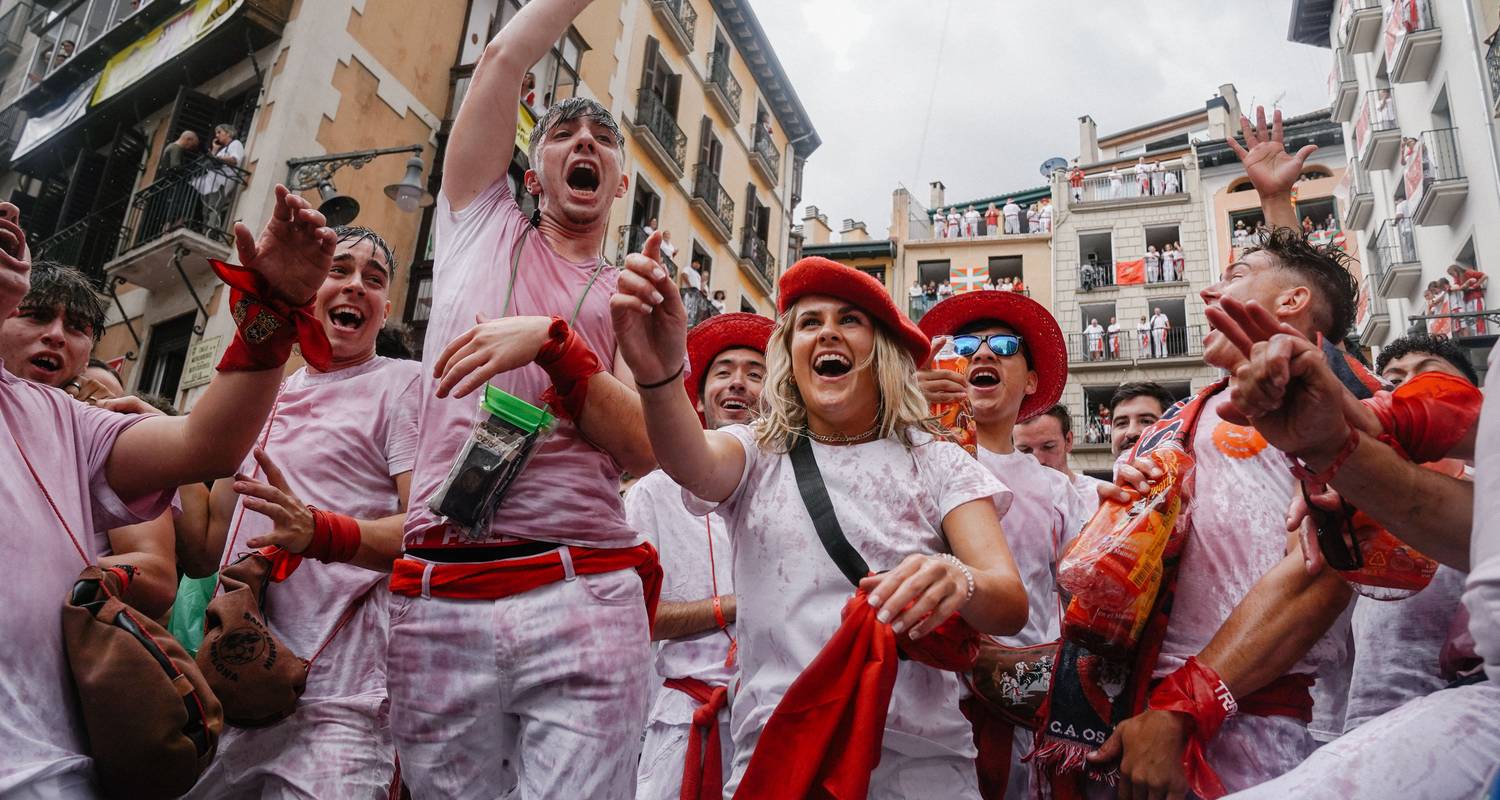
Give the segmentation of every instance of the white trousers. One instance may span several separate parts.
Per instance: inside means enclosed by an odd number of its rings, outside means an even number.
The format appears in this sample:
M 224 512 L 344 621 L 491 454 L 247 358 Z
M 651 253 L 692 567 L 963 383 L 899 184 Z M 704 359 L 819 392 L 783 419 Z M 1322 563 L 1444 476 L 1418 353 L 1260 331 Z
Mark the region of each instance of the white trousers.
M 672 724 L 654 720 L 646 728 L 636 785 L 636 800 L 680 800 L 685 762 L 691 726 L 684 724 Z M 722 779 L 727 781 L 733 765 L 733 744 L 729 729 L 729 715 L 727 708 L 720 713 L 719 725 Z
M 380 800 L 387 797 L 394 770 L 394 753 L 388 722 L 388 703 L 382 694 L 303 704 L 288 718 L 266 728 L 244 729 L 226 725 L 215 759 L 185 800 L 232 798 L 248 800 Z
M 632 796 L 653 675 L 642 584 L 633 570 L 581 576 L 491 602 L 396 596 L 392 598 L 388 673 L 392 728 L 405 781 L 415 798 L 588 798 L 629 800 Z
M 1444 800 L 1448 798 L 1476 798 L 1494 778 L 1500 761 L 1500 687 L 1490 682 L 1436 692 L 1417 699 L 1373 719 L 1317 750 L 1300 766 L 1277 779 L 1232 796 L 1244 800 L 1294 798 L 1325 800 L 1356 798 L 1363 800 Z

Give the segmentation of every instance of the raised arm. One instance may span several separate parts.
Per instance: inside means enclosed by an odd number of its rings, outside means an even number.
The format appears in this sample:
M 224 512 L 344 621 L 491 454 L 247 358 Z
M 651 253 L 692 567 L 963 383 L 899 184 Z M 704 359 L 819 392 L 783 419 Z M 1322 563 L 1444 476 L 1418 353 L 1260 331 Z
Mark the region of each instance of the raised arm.
M 736 438 L 720 431 L 705 431 L 683 387 L 687 312 L 668 272 L 660 263 L 644 254 L 628 255 L 610 304 L 620 353 L 637 383 L 647 434 L 661 468 L 684 488 L 708 502 L 723 502 L 735 491 L 743 474 L 746 454 Z M 661 234 L 655 233 L 644 249 L 649 253 Z
M 152 416 L 121 432 L 106 463 L 106 479 L 117 494 L 127 499 L 170 488 L 233 474 L 251 447 L 272 406 L 281 379 L 282 364 L 270 368 L 218 372 L 188 415 L 176 417 Z M 331 267 L 335 238 L 322 215 L 305 200 L 277 185 L 274 215 L 257 240 L 243 224 L 235 225 L 236 244 L 242 263 L 268 287 L 272 297 L 260 298 L 268 303 L 300 308 L 309 304 Z
M 1294 154 L 1286 152 L 1282 116 L 1279 109 L 1274 111 L 1272 125 L 1268 130 L 1264 107 L 1256 107 L 1257 122 L 1253 125 L 1244 115 L 1239 120 L 1246 143 L 1243 147 L 1231 136 L 1226 140 L 1242 163 L 1260 198 L 1266 223 L 1273 228 L 1280 227 L 1300 228 L 1292 198 L 1292 189 L 1302 173 L 1306 159 L 1318 149 L 1316 145 L 1307 145 Z
M 522 80 L 528 69 L 542 58 L 591 0 L 533 0 L 521 8 L 487 45 L 477 64 L 447 146 L 442 190 L 454 211 L 466 208 L 477 196 L 503 176 L 510 161 L 510 147 L 515 138 Z

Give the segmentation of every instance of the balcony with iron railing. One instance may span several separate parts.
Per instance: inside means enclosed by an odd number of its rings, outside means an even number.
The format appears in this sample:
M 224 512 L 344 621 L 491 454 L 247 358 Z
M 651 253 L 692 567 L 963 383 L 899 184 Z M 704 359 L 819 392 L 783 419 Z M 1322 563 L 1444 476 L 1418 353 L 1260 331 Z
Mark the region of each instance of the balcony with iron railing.
M 753 142 L 751 162 L 761 173 L 764 178 L 774 186 L 779 184 L 780 178 L 781 153 L 775 144 L 769 132 L 769 121 L 763 126 L 757 127 Z
M 81 80 L 97 71 L 107 60 L 181 7 L 177 0 L 81 0 L 65 10 L 51 15 L 37 31 L 37 39 L 30 55 L 17 98 L 29 111 L 34 111 L 52 99 L 67 93 Z
M 719 175 L 702 164 L 695 165 L 691 204 L 693 208 L 723 243 L 729 243 L 732 237 L 735 204 L 729 193 L 720 183 Z
M 1347 163 L 1345 179 L 1348 190 L 1345 206 L 1344 227 L 1350 230 L 1362 230 L 1373 215 L 1373 192 L 1369 176 L 1356 160 Z
M 224 258 L 233 239 L 234 210 L 250 173 L 210 157 L 202 157 L 176 170 L 166 172 L 126 200 L 98 210 L 61 229 L 34 247 L 36 257 L 74 265 L 101 282 L 117 277 L 148 289 L 159 289 L 187 276 L 180 271 L 191 266 L 205 279 L 210 273 L 204 258 Z
M 1420 159 L 1421 178 L 1419 184 L 1407 190 L 1418 192 L 1418 198 L 1408 197 L 1408 205 L 1417 226 L 1442 226 L 1452 224 L 1468 195 L 1468 179 L 1464 172 L 1459 153 L 1457 131 L 1454 127 L 1423 132 L 1420 137 L 1419 153 L 1411 157 Z
M 1075 449 L 1081 451 L 1108 451 L 1111 447 L 1111 437 L 1110 422 L 1107 417 L 1096 414 L 1081 415 L 1076 414 L 1072 415 L 1072 427 L 1075 445 Z
M 730 55 L 728 50 L 716 50 L 709 55 L 707 72 L 704 79 L 706 92 L 711 100 L 730 121 L 731 125 L 737 124 L 740 118 L 740 109 L 742 98 L 742 88 L 732 73 L 730 66 Z
M 756 280 L 769 295 L 776 281 L 776 261 L 770 250 L 768 243 L 753 236 L 745 236 L 742 242 L 739 261 L 740 266 Z
M 627 119 L 627 127 L 643 142 L 645 150 L 674 181 L 684 175 L 687 141 L 687 136 L 677 124 L 674 111 L 667 106 L 663 99 L 647 88 L 643 88 L 638 92 L 636 113 L 633 120 Z
M 1080 211 L 1105 209 L 1131 205 L 1151 205 L 1189 201 L 1190 197 L 1186 190 L 1186 165 L 1181 159 L 1162 162 L 1148 162 L 1145 170 L 1130 162 L 1115 165 L 1104 171 L 1085 175 L 1081 186 L 1066 186 L 1072 207 Z
M 1086 292 L 1115 287 L 1115 277 L 1114 264 L 1107 262 L 1082 263 L 1078 269 L 1078 286 L 1080 292 Z
M 695 31 L 698 15 L 693 6 L 686 0 L 651 0 L 651 5 L 663 27 L 667 31 L 668 35 L 681 49 L 685 53 L 691 52 L 694 45 Z
M 1385 55 L 1390 80 L 1395 83 L 1425 82 L 1431 74 L 1442 43 L 1442 35 L 1432 11 L 1430 0 L 1395 0 L 1386 11 Z
M 1379 43 L 1382 26 L 1382 13 L 1380 0 L 1353 0 L 1347 4 L 1347 12 L 1342 21 L 1342 35 L 1344 44 L 1352 53 L 1361 54 L 1373 52 Z
M 1363 107 L 1354 124 L 1355 153 L 1366 172 L 1392 168 L 1399 153 L 1401 136 L 1394 97 L 1391 89 L 1383 88 L 1366 92 Z
M 1067 347 L 1071 369 L 1076 371 L 1094 369 L 1123 369 L 1135 364 L 1156 363 L 1168 359 L 1200 359 L 1203 354 L 1203 327 L 1199 325 L 1190 325 L 1140 332 L 1132 326 L 1110 334 L 1106 327 L 1097 332 L 1067 333 Z
M 1366 346 L 1382 345 L 1390 329 L 1390 318 L 1386 308 L 1386 300 L 1371 301 L 1368 284 L 1362 284 L 1356 302 L 1355 326 L 1361 343 Z
M 1351 121 L 1359 103 L 1359 87 L 1352 54 L 1346 48 L 1340 47 L 1335 50 L 1334 66 L 1329 78 L 1330 100 L 1330 113 L 1333 121 L 1341 123 Z
M 1415 290 L 1421 279 L 1422 268 L 1416 245 L 1413 227 L 1409 219 L 1385 221 L 1367 248 L 1367 267 L 1368 277 L 1380 297 L 1389 299 L 1406 298 Z

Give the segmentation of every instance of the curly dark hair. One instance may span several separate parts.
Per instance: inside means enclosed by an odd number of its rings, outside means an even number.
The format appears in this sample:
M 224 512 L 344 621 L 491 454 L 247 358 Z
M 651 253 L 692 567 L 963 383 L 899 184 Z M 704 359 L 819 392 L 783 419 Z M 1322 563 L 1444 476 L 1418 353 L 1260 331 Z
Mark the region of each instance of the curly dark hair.
M 105 300 L 89 277 L 76 268 L 50 261 L 36 261 L 31 265 L 29 290 L 20 304 L 20 309 L 31 309 L 49 312 L 60 306 L 65 319 L 74 326 L 88 329 L 96 342 L 103 334 L 107 313 Z
M 1108 405 L 1112 417 L 1115 409 L 1122 403 L 1137 397 L 1148 396 L 1157 399 L 1161 406 L 1163 413 L 1172 407 L 1177 401 L 1168 390 L 1159 384 L 1151 381 L 1139 381 L 1120 384 L 1110 399 Z
M 1382 373 L 1390 362 L 1413 353 L 1423 353 L 1443 359 L 1459 370 L 1475 386 L 1479 385 L 1478 375 L 1463 348 L 1447 337 L 1422 333 L 1403 336 L 1391 342 L 1382 348 L 1376 363 L 1376 374 Z
M 1281 268 L 1296 273 L 1321 300 L 1326 309 L 1315 307 L 1314 319 L 1321 333 L 1335 341 L 1341 341 L 1353 326 L 1358 285 L 1352 270 L 1354 259 L 1340 248 L 1312 245 L 1301 231 L 1283 227 L 1272 230 L 1261 245 L 1250 247 L 1245 253 L 1265 252 L 1275 258 Z

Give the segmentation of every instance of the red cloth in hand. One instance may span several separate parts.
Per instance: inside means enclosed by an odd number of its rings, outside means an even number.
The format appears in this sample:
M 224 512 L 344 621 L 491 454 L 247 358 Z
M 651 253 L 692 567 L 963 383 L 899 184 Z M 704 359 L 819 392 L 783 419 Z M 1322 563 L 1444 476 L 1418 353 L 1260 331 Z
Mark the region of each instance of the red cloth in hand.
M 237 328 L 235 337 L 217 366 L 218 371 L 254 371 L 278 368 L 287 362 L 294 344 L 300 344 L 302 356 L 308 364 L 324 372 L 332 368 L 331 346 L 322 324 L 312 313 L 313 302 L 296 308 L 274 299 L 274 293 L 258 273 L 214 259 L 208 259 L 214 271 L 230 288 L 230 309 Z
M 602 364 L 583 339 L 560 318 L 554 317 L 548 332 L 548 339 L 539 350 L 534 362 L 547 372 L 553 383 L 540 398 L 556 415 L 576 422 L 581 415 L 587 396 L 589 380 L 594 374 L 604 371 Z
M 929 666 L 960 672 L 972 669 L 979 653 L 974 630 L 956 616 L 920 640 L 896 636 L 889 625 L 879 622 L 862 589 L 849 600 L 843 611 L 843 622 L 826 645 L 790 686 L 765 725 L 734 797 L 750 800 L 791 797 L 854 800 L 867 797 L 871 772 L 879 763 L 884 728 L 897 673 L 898 650 Z
M 1222 783 L 1206 759 L 1206 748 L 1226 719 L 1238 711 L 1238 706 L 1225 684 L 1214 670 L 1190 656 L 1183 666 L 1163 679 L 1150 696 L 1148 703 L 1150 709 L 1185 713 L 1190 719 L 1187 742 L 1183 757 L 1186 776 L 1193 793 L 1205 800 L 1214 800 L 1227 794 Z
M 680 800 L 721 800 L 723 792 L 722 754 L 719 715 L 727 706 L 727 688 L 720 686 L 714 686 L 693 678 L 666 679 L 664 686 L 684 693 L 700 704 L 695 708 L 686 752 Z
M 1387 436 L 1382 438 L 1411 460 L 1418 463 L 1440 460 L 1470 432 L 1477 420 L 1482 402 L 1482 392 L 1465 380 L 1442 372 L 1424 372 L 1408 380 L 1391 392 L 1381 392 L 1362 402 L 1376 414 Z

